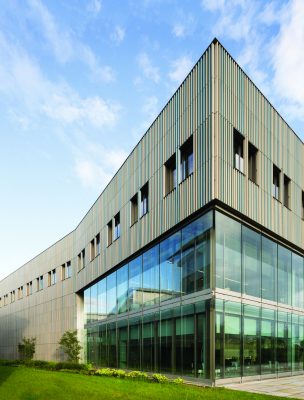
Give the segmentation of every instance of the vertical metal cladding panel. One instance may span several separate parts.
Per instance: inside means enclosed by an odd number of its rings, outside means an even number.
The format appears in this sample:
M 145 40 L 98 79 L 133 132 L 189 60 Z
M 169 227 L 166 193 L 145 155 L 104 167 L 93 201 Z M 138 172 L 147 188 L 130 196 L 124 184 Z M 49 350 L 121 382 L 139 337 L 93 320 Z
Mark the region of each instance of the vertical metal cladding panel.
M 299 246 L 303 248 L 303 223 L 301 219 L 301 191 L 303 187 L 303 144 L 286 123 L 241 69 L 222 46 L 218 44 L 215 48 L 217 52 L 217 61 L 215 74 L 218 80 L 218 110 L 214 110 L 218 115 L 218 128 L 215 140 L 218 144 L 215 151 L 217 175 L 215 192 L 218 198 L 233 208 L 243 213 L 257 222 Z M 244 137 L 244 175 L 234 169 L 233 150 L 233 127 L 241 132 Z M 258 186 L 249 185 L 247 165 L 248 161 L 248 141 L 258 148 Z M 280 188 L 281 192 L 280 203 L 272 198 L 272 185 L 273 163 L 281 170 Z M 283 204 L 283 177 L 284 173 L 291 179 L 290 188 L 290 211 Z M 287 223 L 292 220 L 292 224 Z

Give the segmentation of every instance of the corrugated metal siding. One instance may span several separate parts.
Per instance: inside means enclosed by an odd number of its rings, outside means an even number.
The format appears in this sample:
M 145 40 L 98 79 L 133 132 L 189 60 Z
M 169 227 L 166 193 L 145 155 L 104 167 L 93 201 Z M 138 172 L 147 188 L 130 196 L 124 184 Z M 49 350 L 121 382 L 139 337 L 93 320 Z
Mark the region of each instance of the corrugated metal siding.
M 301 194 L 304 186 L 303 149 L 303 144 L 277 112 L 220 44 L 215 44 L 215 56 L 216 60 L 214 73 L 218 80 L 217 87 L 218 102 L 215 111 L 217 128 L 215 142 L 217 146 L 215 150 L 216 167 L 215 197 L 296 245 L 303 248 L 303 222 L 301 218 Z M 244 135 L 244 175 L 233 168 L 233 127 Z M 248 151 L 248 141 L 258 148 L 258 186 L 249 182 L 247 169 Z M 281 203 L 272 198 L 272 185 L 273 163 L 281 170 Z M 291 189 L 290 210 L 283 206 L 283 173 L 291 179 Z

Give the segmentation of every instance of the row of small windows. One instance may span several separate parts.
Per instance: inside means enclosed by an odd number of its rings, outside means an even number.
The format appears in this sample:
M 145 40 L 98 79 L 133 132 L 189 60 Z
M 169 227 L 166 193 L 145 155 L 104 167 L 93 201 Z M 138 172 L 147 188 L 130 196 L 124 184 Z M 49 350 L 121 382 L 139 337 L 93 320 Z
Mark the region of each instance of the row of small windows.
M 23 299 L 24 295 L 29 296 L 33 294 L 33 281 L 29 281 L 25 286 L 20 286 L 17 290 L 17 300 Z M 67 262 L 61 265 L 61 279 L 62 281 L 71 277 L 72 273 L 71 265 L 71 261 L 67 261 Z M 16 301 L 16 291 L 14 290 L 10 292 L 10 296 L 7 294 L 0 298 L 0 308 Z M 49 271 L 47 275 L 48 279 L 47 284 L 48 282 L 48 287 L 57 284 L 57 272 L 56 268 L 50 271 Z M 42 275 L 36 278 L 36 292 L 43 290 L 44 286 L 44 276 Z
M 148 213 L 149 209 L 149 185 L 147 181 L 142 187 L 139 192 L 134 195 L 130 201 L 130 226 L 133 226 L 138 220 Z M 188 178 L 193 172 L 194 165 L 193 144 L 193 135 L 180 147 L 180 183 Z M 176 153 L 174 153 L 164 165 L 165 177 L 165 196 L 176 187 L 177 182 L 176 161 Z M 120 211 L 107 223 L 107 246 L 109 246 L 121 236 Z M 101 252 L 100 232 L 90 241 L 90 262 L 94 260 Z M 78 272 L 85 268 L 86 264 L 86 250 L 84 247 L 77 257 L 77 266 Z M 62 270 L 61 275 L 61 279 L 63 280 L 71 276 L 71 261 L 61 266 Z M 48 287 L 57 284 L 57 279 L 56 268 L 48 272 Z M 37 292 L 44 288 L 43 275 L 36 279 Z M 32 282 L 27 283 L 27 295 L 32 294 Z M 11 299 L 15 298 L 13 292 L 11 292 Z M 140 195 L 140 208 L 138 205 L 138 199 Z M 2 303 L 2 298 L 0 298 L 0 308 Z
M 233 142 L 234 154 L 234 168 L 244 174 L 244 136 L 234 128 Z M 248 141 L 248 178 L 253 182 L 257 184 L 258 152 L 258 149 L 252 144 Z M 276 200 L 281 201 L 281 194 L 280 190 L 281 184 L 281 170 L 273 163 L 273 172 L 272 195 Z M 283 174 L 283 183 L 282 202 L 285 207 L 289 209 L 291 208 L 291 180 L 287 175 Z M 304 191 L 302 191 L 301 208 L 301 216 L 304 220 Z

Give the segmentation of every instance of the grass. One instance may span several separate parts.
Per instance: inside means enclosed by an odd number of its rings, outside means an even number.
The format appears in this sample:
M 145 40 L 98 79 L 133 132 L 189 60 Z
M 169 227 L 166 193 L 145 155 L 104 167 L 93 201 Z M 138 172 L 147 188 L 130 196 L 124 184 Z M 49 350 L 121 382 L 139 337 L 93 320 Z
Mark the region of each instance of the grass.
M 244 392 L 238 392 L 221 388 L 209 388 L 195 387 L 186 385 L 164 384 L 127 380 L 114 378 L 90 376 L 66 372 L 55 372 L 22 367 L 6 367 L 0 366 L 0 399 L 14 400 L 63 399 L 68 400 L 87 399 L 92 400 L 99 399 L 148 400 L 160 399 L 171 400 L 207 400 L 212 399 L 237 400 L 269 400 L 273 399 L 278 400 L 283 398 L 262 395 L 252 394 Z

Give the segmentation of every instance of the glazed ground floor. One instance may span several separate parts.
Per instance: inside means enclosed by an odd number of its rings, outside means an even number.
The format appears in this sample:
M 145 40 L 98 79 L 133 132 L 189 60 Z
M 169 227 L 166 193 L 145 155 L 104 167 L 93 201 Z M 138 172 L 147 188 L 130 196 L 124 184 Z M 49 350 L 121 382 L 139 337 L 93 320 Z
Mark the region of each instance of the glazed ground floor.
M 119 266 L 84 291 L 84 311 L 86 338 L 86 359 L 96 365 L 158 372 L 182 376 L 209 383 L 272 377 L 290 374 L 298 374 L 304 371 L 304 264 L 302 254 L 253 226 L 240 221 L 219 209 L 212 209 L 183 224 L 173 231 Z

